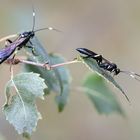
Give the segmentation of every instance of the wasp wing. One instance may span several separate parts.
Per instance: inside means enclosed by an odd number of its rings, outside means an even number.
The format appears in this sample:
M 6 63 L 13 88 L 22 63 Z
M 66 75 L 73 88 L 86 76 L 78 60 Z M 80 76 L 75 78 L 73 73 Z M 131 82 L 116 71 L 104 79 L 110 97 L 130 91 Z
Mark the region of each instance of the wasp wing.
M 86 48 L 77 48 L 76 50 L 81 53 L 81 54 L 87 56 L 85 57 L 89 57 L 93 56 L 93 57 L 97 55 L 99 55 L 94 52 Z
M 23 46 L 24 42 L 25 40 L 26 42 L 26 38 L 23 38 L 19 36 L 19 37 L 5 48 L 4 47 L 1 51 L 0 49 L 0 65 L 2 63 L 13 54 L 17 47 L 20 48 Z
M 11 44 L 7 47 L 2 49 L 1 51 L 0 49 L 0 65 L 2 63 L 8 58 L 12 55 L 15 50 L 17 46 L 18 45 L 11 43 L 13 44 Z

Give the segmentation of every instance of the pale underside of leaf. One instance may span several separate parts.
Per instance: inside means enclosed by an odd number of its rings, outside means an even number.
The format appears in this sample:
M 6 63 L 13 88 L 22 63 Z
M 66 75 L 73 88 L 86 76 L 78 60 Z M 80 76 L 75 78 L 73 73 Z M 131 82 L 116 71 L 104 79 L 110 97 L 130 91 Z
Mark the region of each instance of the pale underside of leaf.
M 109 72 L 104 70 L 105 69 L 100 68 L 96 61 L 92 58 L 85 58 L 81 56 L 80 55 L 77 59 L 82 62 L 92 71 L 96 72 L 96 73 L 104 78 L 113 85 L 114 85 L 114 87 L 121 91 L 128 101 L 130 102 L 129 99 L 123 90 L 120 86 L 115 80 L 113 76 Z
M 35 129 L 37 125 L 38 120 L 41 119 L 41 115 L 38 111 L 35 103 L 36 97 L 43 99 L 44 93 L 44 89 L 47 88 L 46 84 L 45 84 L 43 79 L 39 77 L 39 74 L 31 73 L 22 73 L 15 76 L 12 81 L 9 81 L 6 88 L 6 93 L 7 101 L 3 108 L 3 111 L 6 116 L 6 118 L 15 128 L 18 132 L 19 134 L 28 133 L 30 136 Z M 13 90 L 10 90 L 16 88 L 15 91 L 16 92 L 13 96 Z M 11 95 L 11 101 L 10 98 L 9 98 Z

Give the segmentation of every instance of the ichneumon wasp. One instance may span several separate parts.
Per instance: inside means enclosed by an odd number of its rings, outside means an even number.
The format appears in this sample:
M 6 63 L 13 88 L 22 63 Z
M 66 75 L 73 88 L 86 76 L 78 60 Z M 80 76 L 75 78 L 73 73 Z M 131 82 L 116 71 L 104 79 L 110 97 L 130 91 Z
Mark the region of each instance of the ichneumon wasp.
M 128 71 L 120 70 L 115 63 L 113 63 L 110 61 L 106 59 L 100 55 L 86 48 L 77 48 L 76 50 L 81 53 L 84 58 L 90 58 L 94 59 L 97 63 L 99 67 L 100 68 L 113 74 L 113 76 L 115 75 L 119 75 L 117 74 L 122 73 L 126 74 L 135 79 L 138 81 L 140 81 L 140 74 L 135 73 L 131 71 Z M 123 93 L 128 101 L 129 101 L 129 99 L 125 93 Z
M 137 78 L 138 77 L 140 78 L 140 74 L 139 74 L 129 71 L 120 70 L 115 63 L 112 63 L 112 62 L 108 60 L 103 57 L 102 56 L 102 55 L 97 54 L 94 52 L 85 48 L 77 48 L 76 50 L 79 52 L 83 55 L 84 55 L 85 58 L 92 58 L 97 61 L 98 66 L 106 71 L 111 72 L 109 73 L 113 73 L 113 75 L 118 75 L 120 73 L 124 73 L 137 80 L 140 81 L 140 79 Z
M 51 30 L 60 31 L 51 27 L 43 28 L 35 30 L 35 12 L 33 7 L 33 23 L 32 30 L 30 31 L 24 32 L 18 35 L 19 36 L 13 41 L 12 41 L 8 38 L 12 38 L 17 36 L 15 33 L 15 35 L 11 35 L 0 39 L 0 42 L 4 40 L 6 40 L 6 43 L 5 48 L 1 49 L 0 52 L 0 64 L 4 62 L 6 60 L 13 54 L 14 54 L 12 58 L 14 59 L 16 52 L 16 50 L 20 50 L 23 47 L 31 48 L 33 54 L 35 55 L 35 53 L 33 45 L 30 39 L 32 39 L 35 35 L 36 32 L 43 30 Z M 14 53 L 15 51 L 15 55 Z

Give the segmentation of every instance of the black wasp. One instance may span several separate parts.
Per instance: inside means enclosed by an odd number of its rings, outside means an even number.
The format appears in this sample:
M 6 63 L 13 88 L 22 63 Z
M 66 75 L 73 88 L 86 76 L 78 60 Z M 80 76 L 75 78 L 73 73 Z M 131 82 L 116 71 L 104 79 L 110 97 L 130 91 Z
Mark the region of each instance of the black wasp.
M 140 81 L 140 75 L 136 73 L 129 71 L 124 71 L 119 69 L 116 64 L 111 62 L 100 55 L 92 51 L 85 48 L 77 48 L 76 50 L 82 54 L 84 58 L 93 58 L 97 63 L 100 68 L 105 70 L 106 71 L 107 71 L 113 74 L 114 75 L 118 75 L 120 73 L 124 73 L 137 80 Z M 129 101 L 128 97 L 124 94 L 128 101 Z
M 100 55 L 92 51 L 85 48 L 77 48 L 76 50 L 82 54 L 83 54 L 85 58 L 94 58 L 92 59 L 96 60 L 97 63 L 99 67 L 105 70 L 111 72 L 109 73 L 113 73 L 113 75 L 118 75 L 120 73 L 124 73 L 139 81 L 140 81 L 140 78 L 139 80 L 136 76 L 140 77 L 140 75 L 136 73 L 129 71 L 124 71 L 119 69 L 116 64 L 111 62 Z
M 29 40 L 35 36 L 35 32 L 37 32 L 43 30 L 54 30 L 58 31 L 58 30 L 51 27 L 38 29 L 36 30 L 34 30 L 35 26 L 35 12 L 33 8 L 33 26 L 31 31 L 20 33 L 22 34 L 19 34 L 17 38 L 13 41 L 12 41 L 8 38 L 11 37 L 11 38 L 16 36 L 17 35 L 13 35 L 5 37 L 1 39 L 0 38 L 0 42 L 4 40 L 6 40 L 6 42 L 5 49 L 4 47 L 1 51 L 0 49 L 0 64 L 2 63 L 10 57 L 15 51 L 16 54 L 16 50 L 20 50 L 23 47 L 31 48 L 33 54 L 35 55 L 34 47 L 33 46 L 31 41 Z M 14 60 L 15 55 L 14 53 L 13 58 Z

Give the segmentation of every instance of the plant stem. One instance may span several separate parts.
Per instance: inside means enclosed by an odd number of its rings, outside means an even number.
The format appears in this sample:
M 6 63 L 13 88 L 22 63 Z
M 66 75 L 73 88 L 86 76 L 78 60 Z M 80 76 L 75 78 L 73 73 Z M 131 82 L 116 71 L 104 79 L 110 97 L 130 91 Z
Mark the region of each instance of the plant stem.
M 54 68 L 66 65 L 72 64 L 80 62 L 80 60 L 79 62 L 76 58 L 76 60 L 69 61 L 62 63 L 51 65 L 51 68 Z
M 13 59 L 15 60 L 11 59 L 9 59 L 5 62 L 8 64 L 12 64 L 11 63 L 14 65 L 18 64 L 19 63 L 27 64 L 36 66 L 46 68 L 48 70 L 58 67 L 62 66 L 76 63 L 81 62 L 76 59 L 71 61 L 69 61 L 65 62 L 52 65 L 50 65 L 46 63 L 37 63 L 35 62 L 22 59 Z

